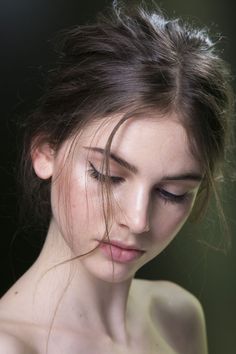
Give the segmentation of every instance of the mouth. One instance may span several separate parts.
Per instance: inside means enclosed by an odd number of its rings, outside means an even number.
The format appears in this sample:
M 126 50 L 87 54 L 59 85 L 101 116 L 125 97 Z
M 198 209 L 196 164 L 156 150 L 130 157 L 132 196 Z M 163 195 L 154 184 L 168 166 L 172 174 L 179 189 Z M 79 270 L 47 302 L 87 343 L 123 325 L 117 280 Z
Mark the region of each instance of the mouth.
M 133 245 L 127 245 L 122 243 L 118 241 L 100 241 L 100 245 L 99 247 L 103 254 L 108 258 L 113 261 L 120 262 L 120 263 L 131 262 L 139 258 L 143 255 L 145 251 L 142 250 Z

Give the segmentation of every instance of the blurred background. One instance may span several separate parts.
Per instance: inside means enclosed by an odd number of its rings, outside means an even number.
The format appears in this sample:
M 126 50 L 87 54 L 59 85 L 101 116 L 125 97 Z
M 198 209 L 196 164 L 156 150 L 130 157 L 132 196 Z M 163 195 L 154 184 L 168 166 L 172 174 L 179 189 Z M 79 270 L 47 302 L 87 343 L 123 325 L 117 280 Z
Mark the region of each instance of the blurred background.
M 55 59 L 51 40 L 58 30 L 77 24 L 82 24 L 93 20 L 96 13 L 112 2 L 111 1 L 89 0 L 0 0 L 1 66 L 2 70 L 0 84 L 1 89 L 0 144 L 0 174 L 1 178 L 0 205 L 1 238 L 0 255 L 1 268 L 0 285 L 1 295 L 29 267 L 36 257 L 41 247 L 40 232 L 30 236 L 18 223 L 18 204 L 15 178 L 17 154 L 19 150 L 20 138 L 17 133 L 16 122 L 32 110 L 41 93 L 46 72 L 52 66 Z M 139 271 L 137 276 L 149 279 L 166 279 L 176 282 L 196 295 L 200 300 L 204 308 L 206 319 L 210 354 L 236 354 L 236 249 L 235 232 L 236 186 L 229 182 L 224 189 L 222 200 L 231 232 L 232 246 L 226 255 L 222 250 L 225 236 L 220 227 L 219 218 L 213 202 L 204 221 L 197 224 L 188 223 L 175 240 L 158 258 Z M 157 3 L 169 17 L 181 17 L 194 23 L 198 26 L 210 27 L 212 33 L 223 35 L 222 56 L 230 63 L 234 77 L 236 69 L 236 46 L 234 37 L 236 32 L 235 9 L 233 0 L 218 1 L 214 0 L 164 0 Z M 127 1 L 123 3 L 139 3 L 139 1 Z

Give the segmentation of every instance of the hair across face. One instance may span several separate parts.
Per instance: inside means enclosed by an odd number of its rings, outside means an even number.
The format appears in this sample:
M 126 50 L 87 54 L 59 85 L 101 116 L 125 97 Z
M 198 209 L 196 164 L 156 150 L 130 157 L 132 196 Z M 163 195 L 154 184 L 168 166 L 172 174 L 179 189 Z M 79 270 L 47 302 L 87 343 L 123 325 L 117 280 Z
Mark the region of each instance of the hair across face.
M 227 138 L 228 119 L 231 105 L 231 97 L 229 85 L 229 75 L 225 64 L 219 56 L 206 31 L 194 29 L 178 20 L 171 20 L 164 18 L 160 11 L 146 11 L 142 9 L 114 8 L 108 15 L 100 16 L 95 24 L 74 27 L 64 33 L 58 47 L 58 63 L 49 77 L 47 87 L 38 108 L 28 119 L 27 125 L 23 158 L 23 183 L 27 186 L 29 201 L 36 206 L 35 211 L 38 218 L 42 217 L 47 226 L 51 217 L 50 189 L 52 180 L 42 180 L 35 175 L 32 165 L 31 156 L 34 150 L 47 141 L 56 153 L 67 140 L 81 133 L 90 123 L 115 115 L 120 115 L 120 121 L 108 139 L 105 157 L 106 167 L 113 137 L 124 120 L 140 116 L 161 115 L 176 114 L 184 127 L 191 142 L 191 150 L 205 174 L 203 185 L 206 197 L 214 183 L 214 179 L 225 153 Z
M 197 159 L 192 155 L 187 134 L 176 114 L 162 116 L 131 118 L 122 124 L 113 139 L 109 156 L 109 174 L 104 174 L 103 167 L 107 141 L 114 127 L 120 122 L 121 116 L 114 116 L 89 125 L 84 130 L 77 141 L 70 139 L 64 142 L 56 154 L 51 154 L 50 147 L 46 144 L 39 154 L 34 155 L 33 162 L 36 173 L 41 177 L 50 171 L 52 180 L 51 184 L 52 218 L 50 226 L 50 230 L 65 241 L 71 252 L 71 258 L 87 255 L 80 259 L 87 271 L 104 280 L 112 280 L 119 281 L 130 278 L 140 267 L 160 253 L 172 240 L 185 222 L 191 211 L 202 179 L 202 170 Z M 109 184 L 110 200 L 102 199 L 104 181 L 108 178 Z M 109 246 L 107 242 L 124 247 Z M 108 218 L 107 209 L 111 212 L 112 218 Z M 70 153 L 73 145 L 73 155 Z M 69 158 L 69 164 L 64 164 Z M 108 230 L 106 234 L 106 225 Z

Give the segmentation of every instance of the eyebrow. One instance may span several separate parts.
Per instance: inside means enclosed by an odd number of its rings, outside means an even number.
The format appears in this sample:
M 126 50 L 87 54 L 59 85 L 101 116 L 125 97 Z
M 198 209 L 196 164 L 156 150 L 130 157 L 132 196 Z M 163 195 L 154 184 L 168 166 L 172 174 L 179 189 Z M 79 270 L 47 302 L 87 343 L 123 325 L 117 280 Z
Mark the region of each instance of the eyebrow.
M 202 181 L 203 176 L 199 173 L 192 172 L 188 172 L 186 173 L 175 175 L 170 175 L 164 176 L 162 177 L 162 181 L 172 181 L 185 180 Z M 110 158 L 121 166 L 125 168 L 135 174 L 139 173 L 138 172 L 138 168 L 117 155 L 117 154 L 110 152 L 109 157 Z M 92 151 L 97 152 L 104 156 L 105 156 L 105 149 L 97 147 L 86 147 L 85 145 L 84 149 Z

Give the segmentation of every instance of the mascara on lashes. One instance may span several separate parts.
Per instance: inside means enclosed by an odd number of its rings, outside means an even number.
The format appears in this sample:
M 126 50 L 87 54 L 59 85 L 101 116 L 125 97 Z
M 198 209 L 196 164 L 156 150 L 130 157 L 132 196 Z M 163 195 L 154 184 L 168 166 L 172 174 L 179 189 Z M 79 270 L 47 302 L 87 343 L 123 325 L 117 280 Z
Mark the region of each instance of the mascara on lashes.
M 164 189 L 160 188 L 156 188 L 155 191 L 157 191 L 159 196 L 165 201 L 163 202 L 169 202 L 173 203 L 178 204 L 185 202 L 185 201 L 189 195 L 189 193 L 186 193 L 179 195 L 174 194 L 169 192 Z M 90 168 L 88 171 L 91 177 L 97 180 L 97 181 L 104 182 L 107 176 L 103 174 L 98 171 L 90 161 L 89 162 Z M 124 182 L 124 178 L 117 176 L 108 176 L 108 177 L 114 185 L 115 184 L 120 184 Z

